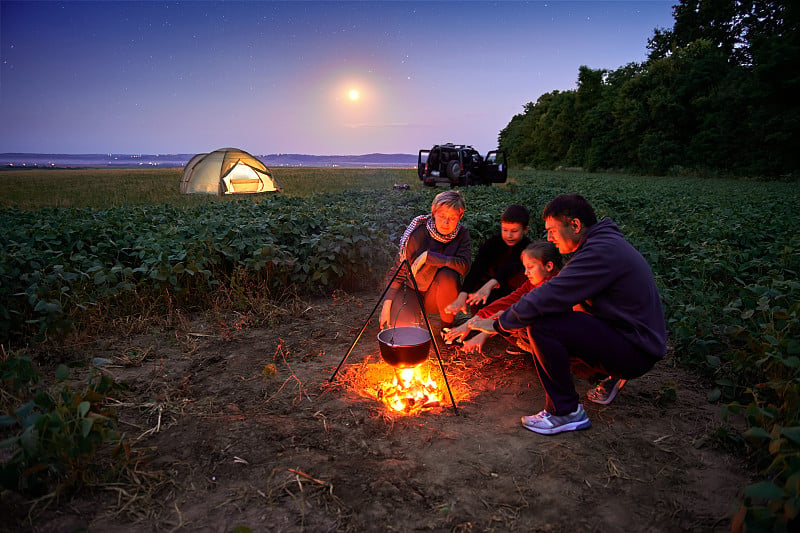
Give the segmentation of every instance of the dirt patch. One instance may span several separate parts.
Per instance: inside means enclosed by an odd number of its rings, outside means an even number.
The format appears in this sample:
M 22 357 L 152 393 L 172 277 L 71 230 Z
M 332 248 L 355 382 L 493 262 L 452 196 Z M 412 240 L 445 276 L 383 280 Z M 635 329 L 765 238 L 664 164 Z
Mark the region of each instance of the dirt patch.
M 221 332 L 199 319 L 179 330 L 99 341 L 89 355 L 110 360 L 105 370 L 126 387 L 117 408 L 121 430 L 152 458 L 135 470 L 133 479 L 35 509 L 28 519 L 21 503 L 6 493 L 1 501 L 14 531 L 194 531 L 227 532 L 241 526 L 257 531 L 726 531 L 737 491 L 748 481 L 735 458 L 707 447 L 708 434 L 719 424 L 718 406 L 708 405 L 701 383 L 666 360 L 644 377 L 629 382 L 612 406 L 585 404 L 593 425 L 589 430 L 546 437 L 523 430 L 518 418 L 542 409 L 544 396 L 533 368 L 520 357 L 506 356 L 502 339 L 491 339 L 484 356 L 466 355 L 439 342 L 442 361 L 456 401 L 457 414 L 446 394 L 443 404 L 418 416 L 395 415 L 366 393 L 360 375 L 381 364 L 374 317 L 332 384 L 328 381 L 355 339 L 374 305 L 374 294 L 320 299 L 300 307 L 268 327 Z M 432 349 L 429 363 L 436 374 L 438 361 Z M 578 391 L 584 395 L 589 383 L 577 381 Z

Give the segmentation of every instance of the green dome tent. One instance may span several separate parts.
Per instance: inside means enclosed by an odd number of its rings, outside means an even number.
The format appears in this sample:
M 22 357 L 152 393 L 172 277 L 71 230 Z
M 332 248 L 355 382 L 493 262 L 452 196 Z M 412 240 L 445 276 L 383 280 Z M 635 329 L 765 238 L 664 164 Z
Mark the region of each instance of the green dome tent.
M 223 148 L 209 153 L 197 154 L 188 162 L 184 168 L 180 184 L 180 192 L 186 194 L 198 193 L 223 195 L 228 194 L 253 193 L 276 191 L 281 191 L 282 187 L 272 175 L 271 171 L 259 160 L 245 151 L 233 148 Z

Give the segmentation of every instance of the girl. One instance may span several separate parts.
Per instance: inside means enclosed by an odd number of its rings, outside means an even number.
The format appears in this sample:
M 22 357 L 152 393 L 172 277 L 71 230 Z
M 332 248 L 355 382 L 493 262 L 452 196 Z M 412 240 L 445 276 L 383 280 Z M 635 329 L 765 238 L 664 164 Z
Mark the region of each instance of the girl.
M 526 281 L 520 287 L 510 294 L 493 302 L 479 310 L 474 317 L 467 322 L 457 327 L 444 332 L 445 341 L 449 344 L 453 342 L 462 342 L 464 351 L 468 353 L 481 352 L 484 344 L 493 334 L 482 331 L 468 339 L 465 339 L 474 329 L 490 329 L 494 319 L 524 295 L 557 274 L 562 268 L 562 257 L 556 247 L 548 241 L 534 241 L 525 248 L 520 255 L 525 269 Z M 507 351 L 512 354 L 522 353 L 511 347 Z M 485 328 L 478 328 L 481 324 Z

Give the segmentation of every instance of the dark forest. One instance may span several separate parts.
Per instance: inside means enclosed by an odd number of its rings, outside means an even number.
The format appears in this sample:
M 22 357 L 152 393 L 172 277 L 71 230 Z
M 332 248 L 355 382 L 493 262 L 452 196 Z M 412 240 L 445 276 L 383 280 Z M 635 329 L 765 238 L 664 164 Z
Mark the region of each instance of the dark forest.
M 797 179 L 800 159 L 800 109 L 797 99 L 800 91 L 800 7 L 797 3 L 771 0 L 683 0 L 673 7 L 674 27 L 670 29 L 657 28 L 648 42 L 648 57 L 644 63 L 631 63 L 614 70 L 596 70 L 581 65 L 575 90 L 549 92 L 524 106 L 524 112 L 513 117 L 499 135 L 499 147 L 507 151 L 512 165 L 540 168 L 579 167 L 591 171 L 628 171 L 655 175 L 682 174 Z

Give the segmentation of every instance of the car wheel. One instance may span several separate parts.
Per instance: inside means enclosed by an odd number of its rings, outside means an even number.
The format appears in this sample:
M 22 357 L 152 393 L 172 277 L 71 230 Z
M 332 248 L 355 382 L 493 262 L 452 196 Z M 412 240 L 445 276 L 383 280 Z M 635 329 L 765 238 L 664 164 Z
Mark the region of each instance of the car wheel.
M 454 160 L 449 162 L 447 168 L 447 175 L 450 180 L 455 180 L 460 177 L 461 173 L 461 166 L 459 162 Z

